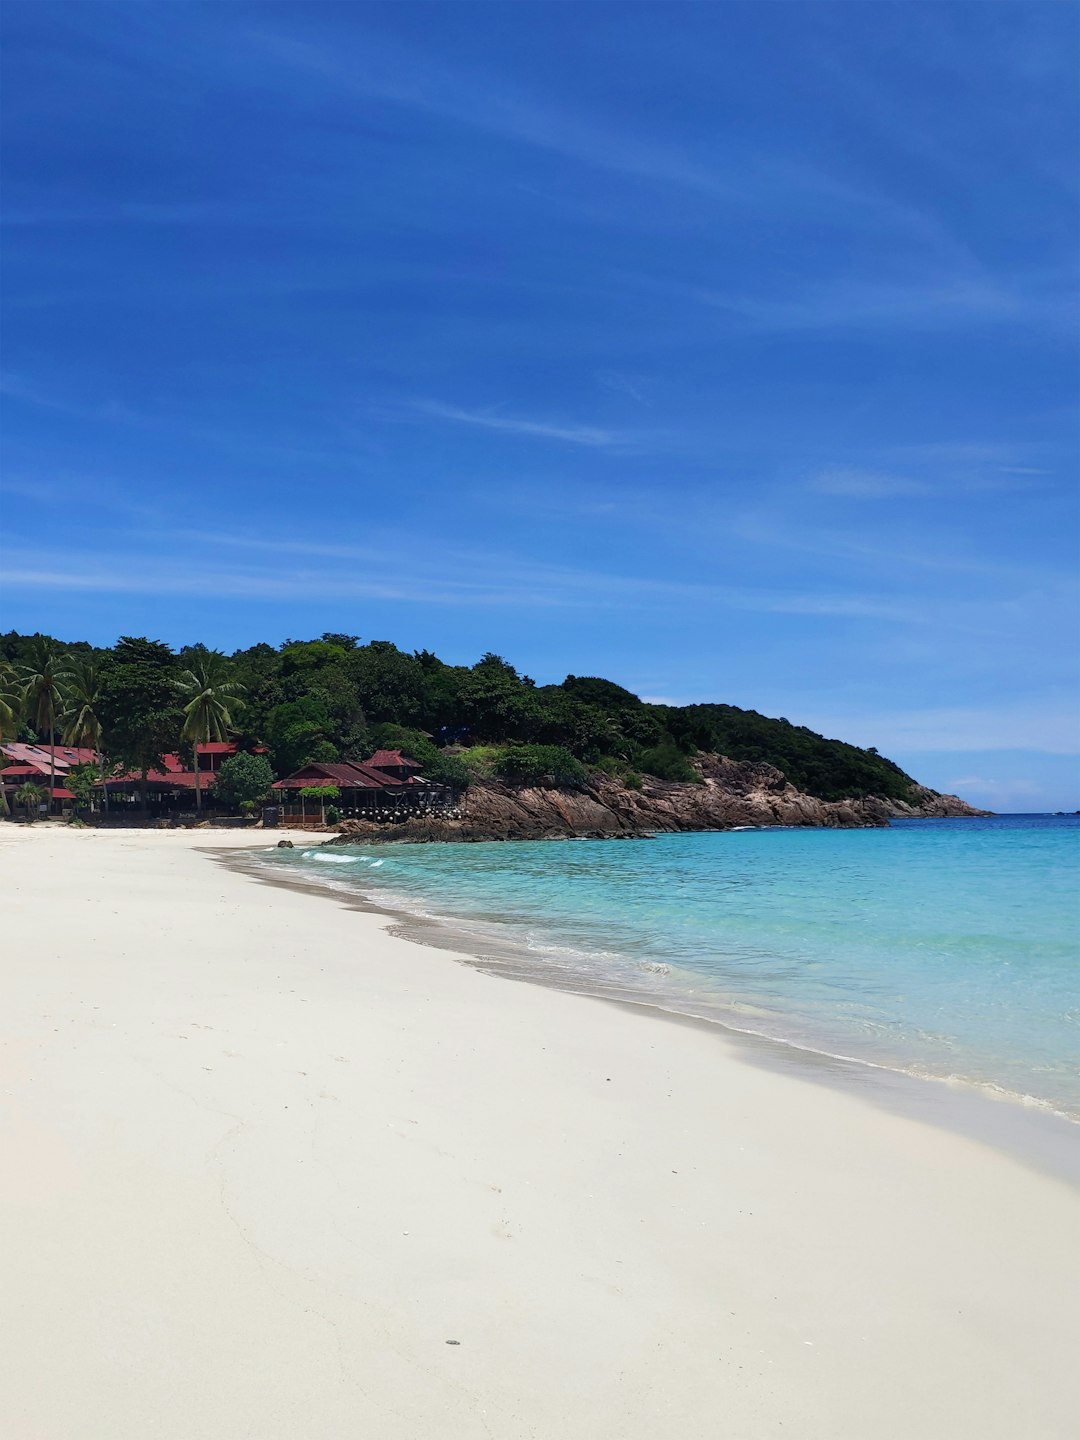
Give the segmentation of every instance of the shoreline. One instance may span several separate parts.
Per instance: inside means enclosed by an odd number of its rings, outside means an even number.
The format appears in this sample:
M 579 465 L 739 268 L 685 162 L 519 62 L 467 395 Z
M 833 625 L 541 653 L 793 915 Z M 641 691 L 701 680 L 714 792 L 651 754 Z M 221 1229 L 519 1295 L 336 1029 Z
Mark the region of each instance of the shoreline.
M 529 951 L 504 941 L 498 957 L 495 944 L 484 947 L 452 916 L 418 913 L 382 902 L 370 893 L 335 884 L 332 876 L 296 875 L 264 865 L 244 863 L 268 847 L 206 847 L 206 853 L 231 870 L 272 886 L 281 886 L 338 903 L 346 909 L 385 918 L 387 935 L 445 953 L 456 962 L 497 979 L 527 984 L 619 1008 L 634 1015 L 693 1028 L 739 1048 L 742 1060 L 858 1096 L 902 1117 L 922 1120 L 998 1149 L 1080 1189 L 1080 1118 L 1054 1108 L 1049 1102 L 966 1078 L 928 1075 L 862 1057 L 846 1055 L 738 1025 L 718 1017 L 696 1014 L 650 999 L 602 993 L 562 977 L 553 979 Z M 502 962 L 508 957 L 527 962 L 512 968 Z M 307 839 L 301 848 L 319 848 Z
M 0 1174 L 0 1223 L 14 1240 L 0 1257 L 0 1308 L 10 1337 L 0 1353 L 0 1386 L 13 1432 L 43 1440 L 102 1434 L 113 1440 L 216 1440 L 245 1433 L 272 1440 L 373 1433 L 386 1440 L 658 1440 L 726 1431 L 755 1439 L 1014 1440 L 1018 1433 L 1063 1440 L 1074 1430 L 1073 1358 L 1080 1343 L 1080 1197 L 1072 1186 L 985 1144 L 867 1102 L 867 1095 L 751 1061 L 753 1047 L 697 1026 L 535 985 L 498 985 L 475 967 L 387 933 L 388 919 L 277 882 L 259 886 L 211 856 L 251 840 L 191 833 L 0 830 L 7 944 L 0 974 L 0 1131 L 8 1163 Z

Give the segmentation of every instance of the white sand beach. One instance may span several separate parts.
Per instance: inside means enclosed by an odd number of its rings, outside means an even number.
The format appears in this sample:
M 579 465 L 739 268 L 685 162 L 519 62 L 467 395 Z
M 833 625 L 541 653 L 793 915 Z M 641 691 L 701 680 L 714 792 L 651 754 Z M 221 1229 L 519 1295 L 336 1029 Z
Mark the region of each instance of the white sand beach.
M 228 870 L 199 847 L 254 843 L 252 833 L 114 832 L 0 825 L 2 907 L 0 1254 L 0 1429 L 14 1440 L 427 1440 L 671 1440 L 675 1437 L 943 1440 L 1074 1437 L 1080 1408 L 1080 1191 L 982 1143 L 885 1110 L 859 1095 L 753 1063 L 724 1035 L 478 972 L 445 953 L 387 935 L 382 917 Z

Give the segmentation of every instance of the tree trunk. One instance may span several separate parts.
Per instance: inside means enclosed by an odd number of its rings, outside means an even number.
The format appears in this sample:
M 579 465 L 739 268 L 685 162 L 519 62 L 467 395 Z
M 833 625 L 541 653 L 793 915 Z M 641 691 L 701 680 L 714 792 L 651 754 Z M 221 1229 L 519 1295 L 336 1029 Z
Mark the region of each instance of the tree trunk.
M 193 760 L 195 779 L 196 811 L 201 813 L 201 796 L 198 745 L 198 740 L 193 741 Z
M 107 778 L 106 761 L 103 753 L 99 751 L 99 761 L 102 784 L 103 806 L 104 813 L 108 814 L 108 801 Z
M 141 807 L 143 811 L 148 811 L 148 796 L 147 792 L 148 780 L 148 767 L 144 766 L 141 772 L 140 783 L 140 791 Z
M 52 815 L 55 805 L 55 711 L 51 706 L 50 711 L 50 779 L 49 815 Z

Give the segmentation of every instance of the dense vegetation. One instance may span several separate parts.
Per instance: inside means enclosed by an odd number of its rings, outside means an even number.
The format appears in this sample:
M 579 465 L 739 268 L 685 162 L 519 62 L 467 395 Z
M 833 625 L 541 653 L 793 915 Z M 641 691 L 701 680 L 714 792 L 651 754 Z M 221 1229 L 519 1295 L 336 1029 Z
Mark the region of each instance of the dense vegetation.
M 640 775 L 691 782 L 700 778 L 690 762 L 699 751 L 776 765 L 801 790 L 826 800 L 873 795 L 907 799 L 913 781 L 878 753 L 822 737 L 802 726 L 719 703 L 676 707 L 650 704 L 605 678 L 568 676 L 561 684 L 539 686 L 498 655 L 486 654 L 473 666 L 450 666 L 428 651 L 405 653 L 386 640 L 362 644 L 350 634 L 325 634 L 317 640 L 260 644 L 226 657 L 198 645 L 178 651 L 146 638 L 125 637 L 109 650 L 10 632 L 0 638 L 0 694 L 13 696 L 8 732 L 47 743 L 50 733 L 103 749 L 111 761 L 142 773 L 165 752 L 228 733 L 241 742 L 264 742 L 275 774 L 286 775 L 310 760 L 364 759 L 377 747 L 401 748 L 418 760 L 430 778 L 461 787 L 474 775 L 496 775 L 516 783 L 539 780 L 574 785 L 596 768 L 640 785 Z

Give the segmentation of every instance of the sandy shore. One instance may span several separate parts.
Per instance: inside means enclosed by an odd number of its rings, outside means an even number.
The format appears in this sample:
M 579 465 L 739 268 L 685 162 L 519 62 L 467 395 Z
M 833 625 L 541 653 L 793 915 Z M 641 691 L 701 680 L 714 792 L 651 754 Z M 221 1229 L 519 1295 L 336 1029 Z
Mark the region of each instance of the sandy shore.
M 712 1436 L 947 1440 L 1074 1436 L 1080 1332 L 1080 1192 L 990 1147 L 872 1105 L 859 1097 L 746 1062 L 723 1037 L 578 997 L 496 979 L 385 933 L 382 918 L 226 870 L 196 847 L 251 842 L 251 835 L 73 831 L 0 825 L 2 895 L 0 1257 L 0 1408 L 5 1433 L 22 1440 L 334 1440 L 367 1435 L 383 1440 L 669 1440 Z

